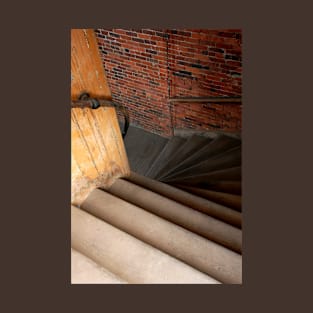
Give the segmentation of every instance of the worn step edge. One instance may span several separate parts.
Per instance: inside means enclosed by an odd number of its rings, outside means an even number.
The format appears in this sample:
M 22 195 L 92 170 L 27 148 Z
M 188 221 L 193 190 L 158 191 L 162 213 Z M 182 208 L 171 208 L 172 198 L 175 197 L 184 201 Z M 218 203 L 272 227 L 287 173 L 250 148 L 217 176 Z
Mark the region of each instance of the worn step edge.
M 229 207 L 234 209 L 238 211 L 241 211 L 242 205 L 242 200 L 241 196 L 220 192 L 204 189 L 187 186 L 178 184 L 177 187 L 185 190 L 194 194 L 202 197 L 215 202 Z
M 143 174 L 145 174 L 148 169 L 155 159 L 160 152 L 167 143 L 168 139 L 157 135 L 135 126 L 130 126 L 124 141 L 125 147 L 129 161 L 130 168 Z
M 241 143 L 239 140 L 235 140 L 228 137 L 222 136 L 218 136 L 208 144 L 204 146 L 192 155 L 172 168 L 170 173 L 166 173 L 167 176 L 171 175 L 171 173 L 175 173 L 185 169 L 204 160 L 215 156 L 228 150 L 241 145 Z M 164 177 L 160 175 L 155 177 L 160 180 Z
M 198 183 L 203 181 L 207 182 L 221 180 L 241 180 L 241 173 L 242 171 L 241 166 L 235 166 L 237 167 L 232 167 L 220 170 L 212 171 L 208 173 L 204 173 L 196 175 L 193 175 L 185 178 L 186 182 L 187 183 L 192 181 Z M 171 182 L 175 182 L 175 178 L 168 177 L 164 177 L 161 181 L 166 183 Z
M 171 172 L 173 167 L 175 167 L 186 159 L 193 155 L 196 151 L 200 149 L 204 146 L 209 144 L 212 140 L 211 138 L 207 138 L 198 136 L 192 136 L 186 141 L 184 145 L 183 145 L 173 154 L 168 159 L 163 167 L 153 178 L 159 177 L 159 178 L 163 177 L 167 175 L 167 173 Z
M 160 159 L 162 159 L 162 157 L 165 152 L 167 144 L 166 144 L 161 151 L 157 157 L 154 161 L 149 169 L 146 173 L 145 176 L 150 177 L 154 177 L 158 169 L 157 167 Z
M 241 228 L 242 220 L 241 213 L 238 212 L 232 209 L 209 200 L 202 197 L 197 196 L 185 191 L 172 186 L 152 179 L 141 175 L 131 171 L 130 176 L 124 178 L 127 180 L 168 198 L 190 207 L 201 212 L 223 221 L 237 227 Z
M 121 179 L 117 179 L 107 190 L 112 194 L 120 198 L 137 206 L 161 217 L 171 222 L 181 226 L 193 232 L 239 253 L 242 251 L 242 234 L 241 230 L 220 220 L 168 198 L 128 181 Z
M 171 164 L 165 174 L 161 173 L 155 177 L 156 179 L 160 180 L 164 175 L 168 175 L 168 174 L 180 169 L 181 167 L 188 166 L 191 164 L 194 164 L 198 159 L 203 157 L 204 152 L 208 149 L 209 146 L 213 144 L 217 141 L 219 140 L 220 136 L 216 136 L 218 137 L 214 138 L 208 142 L 209 143 L 203 145 L 199 150 L 190 155 L 183 160 L 175 164 L 176 165 Z
M 174 186 L 177 184 L 183 184 L 187 186 L 190 186 L 205 189 L 209 189 L 215 191 L 223 192 L 231 194 L 241 195 L 242 193 L 242 187 L 241 180 L 227 180 L 209 181 L 198 183 L 193 183 L 192 181 L 188 181 L 188 183 L 178 180 L 174 182 L 168 182 L 168 184 Z
M 127 284 L 127 282 L 114 274 L 89 258 L 87 256 L 72 248 L 71 251 L 71 283 L 74 284 Z
M 226 152 L 207 159 L 197 164 L 195 164 L 187 168 L 175 172 L 170 176 L 168 176 L 168 179 L 183 179 L 190 176 L 197 175 L 204 173 L 209 173 L 215 171 L 229 168 L 234 167 L 241 166 L 241 147 L 236 147 L 231 149 Z
M 167 143 L 164 147 L 159 155 L 152 164 L 150 168 L 145 174 L 145 176 L 148 176 L 153 177 L 162 167 L 168 160 L 173 152 L 177 150 L 186 140 L 182 138 L 178 137 L 172 137 Z
M 216 243 L 185 229 L 151 213 L 114 196 L 104 191 L 95 189 L 82 204 L 83 209 L 96 216 L 158 249 L 186 263 L 195 268 L 224 283 L 242 284 L 242 256 L 235 252 Z
M 196 135 L 204 137 L 214 138 L 219 135 L 222 135 L 232 137 L 232 138 L 241 140 L 241 133 L 240 131 L 234 132 L 230 132 L 218 130 L 213 131 L 205 130 L 197 130 L 178 128 L 174 128 L 174 134 L 175 136 L 179 136 L 187 138 L 193 135 Z
M 122 278 L 133 284 L 178 283 L 214 284 L 219 282 L 215 279 L 176 259 L 149 245 L 127 233 L 82 210 L 72 206 L 71 210 L 72 230 L 72 246 L 76 249 Z

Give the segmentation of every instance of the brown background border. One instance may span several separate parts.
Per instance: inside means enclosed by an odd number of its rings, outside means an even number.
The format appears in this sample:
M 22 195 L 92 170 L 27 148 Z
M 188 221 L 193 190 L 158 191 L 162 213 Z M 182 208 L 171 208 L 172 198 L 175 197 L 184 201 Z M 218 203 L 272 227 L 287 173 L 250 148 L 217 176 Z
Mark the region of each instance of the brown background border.
M 299 4 L 252 2 L 240 6 L 238 1 L 215 4 L 204 1 L 202 5 L 192 1 L 142 3 L 139 7 L 131 2 L 111 3 L 109 7 L 102 1 L 101 7 L 84 2 L 75 2 L 75 7 L 63 4 L 57 7 L 52 3 L 22 3 L 8 11 L 1 48 L 3 65 L 1 131 L 5 145 L 1 152 L 3 169 L 1 198 L 2 246 L 1 257 L 2 305 L 8 306 L 3 312 L 73 312 L 92 312 L 96 311 L 117 312 L 139 311 L 148 312 L 208 311 L 237 312 L 299 312 L 308 311 L 310 288 L 309 283 L 312 276 L 312 242 L 312 145 L 312 111 L 311 104 L 312 80 L 310 68 L 312 64 L 311 8 Z M 70 95 L 70 28 L 89 27 L 101 27 L 106 28 L 114 27 L 133 28 L 148 27 L 243 28 L 243 116 L 244 232 L 244 286 L 190 286 L 186 285 L 168 286 L 70 286 L 70 279 Z

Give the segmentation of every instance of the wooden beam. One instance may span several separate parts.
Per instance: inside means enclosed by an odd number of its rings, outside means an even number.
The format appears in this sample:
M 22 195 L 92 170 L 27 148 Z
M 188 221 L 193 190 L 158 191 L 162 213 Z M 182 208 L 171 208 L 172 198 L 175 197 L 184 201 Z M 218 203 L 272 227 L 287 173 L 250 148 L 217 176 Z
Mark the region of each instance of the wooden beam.
M 80 106 L 76 107 L 71 107 L 71 179 L 72 186 L 71 197 L 72 204 L 79 206 L 80 204 L 94 188 L 101 187 L 107 187 L 114 182 L 117 177 L 123 177 L 128 175 L 130 171 L 124 145 L 119 126 L 115 108 L 108 106 L 102 106 L 97 109 L 93 109 L 87 106 Z M 93 29 L 73 29 L 71 32 L 71 74 L 72 78 L 71 83 L 71 100 L 77 103 L 80 95 L 84 92 L 88 93 L 91 98 L 103 99 L 100 102 L 105 102 L 111 99 L 111 93 L 107 83 L 99 53 L 95 35 Z
M 96 110 L 88 108 L 71 108 L 71 122 L 72 166 L 71 170 L 72 180 L 72 204 L 79 206 L 80 204 L 94 188 L 110 186 L 116 178 L 121 177 L 128 176 L 130 172 L 128 161 L 123 141 L 120 132 L 115 109 L 112 107 L 101 107 Z
M 105 99 L 111 99 L 111 92 L 108 85 L 100 55 L 98 46 L 94 31 L 93 29 L 72 29 L 71 32 L 71 99 L 76 101 L 82 92 L 88 92 L 92 98 Z

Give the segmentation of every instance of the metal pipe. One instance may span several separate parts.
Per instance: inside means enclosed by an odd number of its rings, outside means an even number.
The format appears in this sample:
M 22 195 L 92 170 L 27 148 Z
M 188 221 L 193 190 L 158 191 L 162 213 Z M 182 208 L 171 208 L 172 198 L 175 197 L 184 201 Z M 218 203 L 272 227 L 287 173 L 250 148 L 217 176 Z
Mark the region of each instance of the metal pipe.
M 174 97 L 176 98 L 171 98 L 167 101 L 172 102 L 202 102 L 221 103 L 241 103 L 241 97 Z
M 84 96 L 78 100 L 72 100 L 71 103 L 71 108 L 86 108 L 97 109 L 101 107 L 114 107 L 118 110 L 121 111 L 124 117 L 124 126 L 122 132 L 123 139 L 126 135 L 127 131 L 129 127 L 129 116 L 127 111 L 125 107 L 113 101 L 105 99 L 102 99 L 90 98 L 88 94 L 81 94 Z
M 114 106 L 112 101 L 103 99 L 92 99 L 90 98 L 90 99 L 71 100 L 71 108 L 88 108 L 97 109 L 97 108 L 101 106 L 104 107 L 110 107 Z M 95 107 L 94 102 L 96 100 L 99 104 L 99 106 L 97 107 Z

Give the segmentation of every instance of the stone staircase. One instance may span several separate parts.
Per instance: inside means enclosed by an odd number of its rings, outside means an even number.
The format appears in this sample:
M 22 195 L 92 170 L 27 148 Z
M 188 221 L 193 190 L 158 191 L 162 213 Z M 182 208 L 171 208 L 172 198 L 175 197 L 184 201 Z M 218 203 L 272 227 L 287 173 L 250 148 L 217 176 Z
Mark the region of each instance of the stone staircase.
M 242 233 L 241 196 L 241 141 L 239 137 L 213 133 L 197 134 L 185 132 L 167 139 L 131 126 L 124 141 L 132 173 L 129 177 L 117 179 L 107 190 L 95 189 L 82 204 L 80 208 L 72 207 L 72 283 L 100 283 L 163 284 L 167 283 L 178 284 L 242 284 Z

